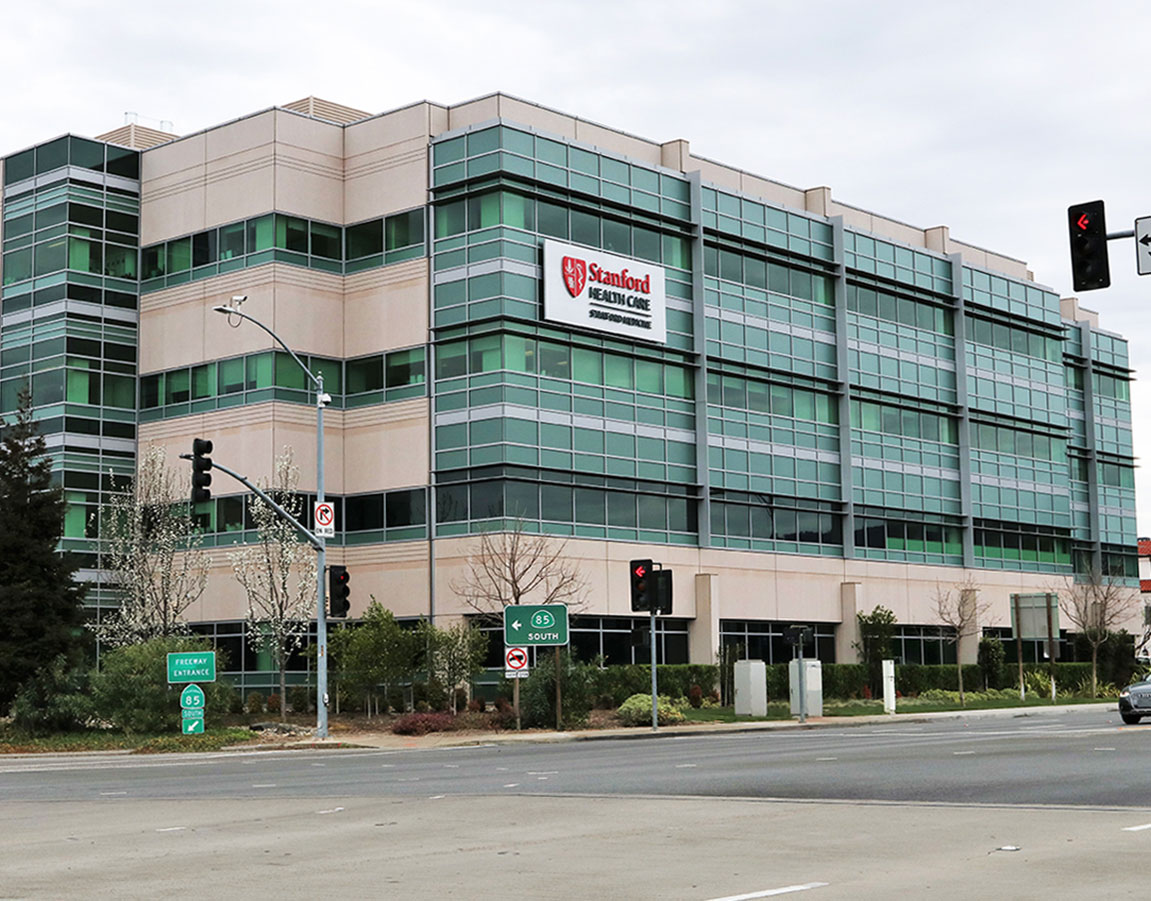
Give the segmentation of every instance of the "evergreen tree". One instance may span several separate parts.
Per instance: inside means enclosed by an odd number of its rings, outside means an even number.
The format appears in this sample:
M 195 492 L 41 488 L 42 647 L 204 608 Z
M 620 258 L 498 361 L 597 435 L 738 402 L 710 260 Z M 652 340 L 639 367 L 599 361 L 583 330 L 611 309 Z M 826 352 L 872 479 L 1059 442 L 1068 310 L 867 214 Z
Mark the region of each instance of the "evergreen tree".
M 14 420 L 6 425 L 0 438 L 0 713 L 6 713 L 19 687 L 42 667 L 50 664 L 61 654 L 79 654 L 84 586 L 73 581 L 76 563 L 55 550 L 62 536 L 66 503 L 62 488 L 52 482 L 50 461 L 45 452 L 45 443 L 32 416 L 32 397 L 26 390 L 21 393 Z

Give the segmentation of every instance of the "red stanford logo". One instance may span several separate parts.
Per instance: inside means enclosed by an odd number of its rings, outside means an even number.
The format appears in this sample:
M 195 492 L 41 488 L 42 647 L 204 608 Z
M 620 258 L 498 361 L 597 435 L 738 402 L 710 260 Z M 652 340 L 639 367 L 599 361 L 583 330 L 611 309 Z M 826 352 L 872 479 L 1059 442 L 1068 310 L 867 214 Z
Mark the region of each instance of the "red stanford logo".
M 564 283 L 570 295 L 574 298 L 578 297 L 585 286 L 587 278 L 587 266 L 585 260 L 564 256 L 562 260 L 562 271 Z

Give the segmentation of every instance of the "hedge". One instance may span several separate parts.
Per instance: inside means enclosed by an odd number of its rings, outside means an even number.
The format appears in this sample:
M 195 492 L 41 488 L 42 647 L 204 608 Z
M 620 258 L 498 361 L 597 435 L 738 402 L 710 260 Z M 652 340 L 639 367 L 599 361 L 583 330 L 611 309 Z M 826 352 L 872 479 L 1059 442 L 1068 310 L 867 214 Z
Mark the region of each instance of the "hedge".
M 617 707 L 634 694 L 651 695 L 651 666 L 644 664 L 609 665 L 598 672 L 595 691 L 598 697 L 610 697 L 613 705 Z M 709 664 L 679 664 L 675 665 L 658 665 L 657 670 L 657 688 L 659 695 L 675 698 L 688 697 L 692 685 L 698 685 L 706 697 L 718 687 L 718 666 Z

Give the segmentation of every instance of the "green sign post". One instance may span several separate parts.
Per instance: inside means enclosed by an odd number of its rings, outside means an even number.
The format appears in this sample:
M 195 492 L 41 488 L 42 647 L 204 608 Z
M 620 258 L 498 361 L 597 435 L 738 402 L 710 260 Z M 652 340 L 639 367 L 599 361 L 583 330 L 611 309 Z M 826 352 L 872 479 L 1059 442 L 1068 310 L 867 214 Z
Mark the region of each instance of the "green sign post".
M 180 699 L 182 710 L 182 734 L 202 734 L 204 730 L 204 718 L 205 696 L 203 691 L 198 685 L 190 684 L 185 687 L 181 693 Z
M 523 604 L 504 607 L 504 637 L 505 645 L 510 647 L 529 646 L 560 646 L 569 644 L 568 611 L 565 604 L 539 605 Z
M 216 682 L 216 660 L 214 650 L 206 652 L 191 652 L 169 653 L 167 657 L 167 683 L 206 682 Z

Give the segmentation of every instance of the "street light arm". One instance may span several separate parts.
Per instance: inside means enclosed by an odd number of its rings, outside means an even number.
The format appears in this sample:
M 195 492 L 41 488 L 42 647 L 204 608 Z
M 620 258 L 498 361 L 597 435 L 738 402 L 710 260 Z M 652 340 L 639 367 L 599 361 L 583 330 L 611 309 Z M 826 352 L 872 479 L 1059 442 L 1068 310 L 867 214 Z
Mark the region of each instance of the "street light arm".
M 218 305 L 211 308 L 216 312 L 231 316 L 235 315 L 253 323 L 264 331 L 278 343 L 295 361 L 310 379 L 318 392 L 323 393 L 322 379 L 313 374 L 294 351 L 273 331 L 261 322 L 236 308 L 223 305 Z

